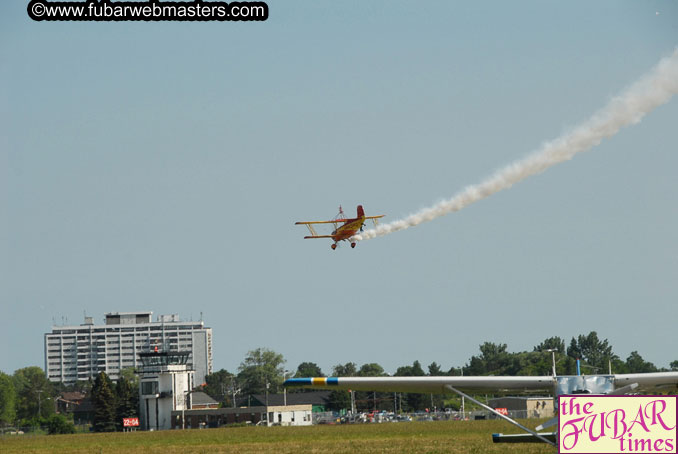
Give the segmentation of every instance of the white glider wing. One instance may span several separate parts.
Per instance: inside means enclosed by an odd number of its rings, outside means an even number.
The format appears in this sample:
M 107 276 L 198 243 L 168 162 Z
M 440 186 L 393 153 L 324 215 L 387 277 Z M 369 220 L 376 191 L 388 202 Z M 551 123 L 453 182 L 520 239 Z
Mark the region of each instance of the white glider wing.
M 482 392 L 496 394 L 508 393 L 515 394 L 523 393 L 548 392 L 556 395 L 580 393 L 605 394 L 626 394 L 632 392 L 659 390 L 669 388 L 678 389 L 678 372 L 659 372 L 654 373 L 619 374 L 613 375 L 539 376 L 467 376 L 451 377 L 447 376 L 409 377 L 341 377 L 293 378 L 285 381 L 283 386 L 293 386 L 344 390 L 443 394 L 453 392 L 468 399 L 523 430 L 528 435 L 502 434 L 493 434 L 493 442 L 540 441 L 555 446 L 556 434 L 537 432 L 557 423 L 557 417 L 533 430 L 475 399 L 465 392 Z
M 566 394 L 574 392 L 588 392 L 596 394 L 604 394 L 636 384 L 633 392 L 659 390 L 670 388 L 678 389 L 678 372 L 669 372 L 600 375 L 564 376 L 464 376 L 376 377 L 341 377 L 295 378 L 286 380 L 284 386 L 297 387 L 367 391 L 425 393 L 442 394 L 450 392 L 448 386 L 467 392 L 504 393 L 518 393 L 553 392 Z
M 673 388 L 674 390 L 678 388 L 678 371 L 673 371 L 671 372 L 641 373 L 629 374 L 617 374 L 613 375 L 615 387 L 618 388 L 631 385 L 635 383 L 638 384 L 638 391 L 661 391 Z
M 450 386 L 467 391 L 490 392 L 499 392 L 510 391 L 516 393 L 527 392 L 552 391 L 555 385 L 554 378 L 550 376 L 458 376 L 454 377 L 444 376 L 437 377 L 426 376 L 422 377 L 333 377 L 311 378 L 293 378 L 285 381 L 284 386 L 362 391 L 402 392 L 443 394 L 450 392 L 445 386 Z

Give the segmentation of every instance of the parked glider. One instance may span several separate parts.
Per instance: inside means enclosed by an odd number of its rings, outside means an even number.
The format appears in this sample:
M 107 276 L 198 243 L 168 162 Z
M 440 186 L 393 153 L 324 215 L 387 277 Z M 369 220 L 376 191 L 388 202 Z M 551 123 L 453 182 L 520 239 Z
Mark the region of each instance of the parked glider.
M 377 220 L 385 215 L 371 216 L 366 216 L 362 205 L 357 205 L 357 218 L 346 218 L 340 205 L 339 209 L 339 213 L 335 219 L 327 221 L 308 221 L 296 222 L 295 225 L 306 225 L 312 235 L 303 237 L 306 239 L 326 238 L 330 238 L 335 241 L 331 246 L 332 250 L 336 249 L 338 242 L 344 240 L 349 241 L 358 231 L 362 231 L 364 223 L 368 219 L 372 219 L 376 226 Z M 314 227 L 317 224 L 334 224 L 334 231 L 329 235 L 318 235 Z M 355 248 L 357 242 L 351 241 L 351 247 Z
M 678 386 L 678 372 L 658 372 L 653 373 L 559 376 L 460 376 L 454 377 L 445 376 L 411 377 L 348 377 L 294 378 L 285 381 L 284 386 L 339 389 L 343 390 L 422 393 L 443 394 L 453 392 L 468 399 L 499 417 L 515 425 L 527 433 L 523 434 L 493 434 L 493 442 L 524 442 L 541 441 L 552 445 L 556 444 L 557 432 L 539 432 L 546 428 L 558 424 L 556 417 L 532 430 L 472 397 L 464 392 L 528 393 L 549 391 L 553 392 L 556 399 L 558 395 L 583 393 L 617 395 L 672 388 L 674 394 Z

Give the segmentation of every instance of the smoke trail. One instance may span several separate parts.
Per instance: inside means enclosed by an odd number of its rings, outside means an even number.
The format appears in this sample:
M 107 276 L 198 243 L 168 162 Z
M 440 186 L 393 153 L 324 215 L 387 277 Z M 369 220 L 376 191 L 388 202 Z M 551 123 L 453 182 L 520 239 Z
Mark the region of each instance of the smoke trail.
M 663 59 L 646 75 L 608 103 L 605 107 L 572 131 L 544 144 L 539 150 L 499 170 L 481 183 L 467 187 L 451 198 L 400 220 L 381 225 L 354 236 L 353 240 L 360 241 L 374 238 L 409 228 L 459 210 L 504 189 L 508 189 L 514 184 L 532 175 L 540 173 L 554 165 L 570 159 L 578 153 L 588 150 L 597 145 L 605 138 L 615 135 L 622 127 L 638 123 L 648 113 L 657 107 L 669 101 L 672 96 L 678 93 L 678 48 L 672 55 Z

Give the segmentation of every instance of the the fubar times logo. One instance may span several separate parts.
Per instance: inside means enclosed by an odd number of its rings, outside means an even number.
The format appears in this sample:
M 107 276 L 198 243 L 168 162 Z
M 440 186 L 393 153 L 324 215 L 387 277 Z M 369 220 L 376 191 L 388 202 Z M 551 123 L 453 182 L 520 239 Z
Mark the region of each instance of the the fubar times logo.
M 677 453 L 677 396 L 592 396 L 579 394 L 577 395 L 561 395 L 558 400 L 559 410 L 559 453 L 596 453 Z

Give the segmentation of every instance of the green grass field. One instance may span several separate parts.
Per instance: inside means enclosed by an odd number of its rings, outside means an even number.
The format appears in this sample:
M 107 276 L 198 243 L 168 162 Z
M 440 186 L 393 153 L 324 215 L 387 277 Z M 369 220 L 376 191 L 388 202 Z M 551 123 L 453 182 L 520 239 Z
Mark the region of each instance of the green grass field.
M 394 423 L 354 425 L 327 425 L 303 427 L 246 427 L 176 431 L 66 435 L 53 436 L 41 435 L 6 436 L 0 437 L 0 453 L 77 453 L 100 454 L 155 453 L 169 454 L 208 453 L 317 453 L 321 454 L 342 453 L 465 453 L 553 453 L 556 449 L 544 444 L 493 444 L 491 438 L 492 432 L 517 433 L 516 429 L 505 421 L 453 421 Z M 536 421 L 532 420 L 527 423 L 532 427 Z

